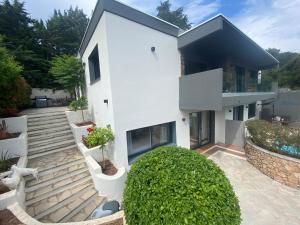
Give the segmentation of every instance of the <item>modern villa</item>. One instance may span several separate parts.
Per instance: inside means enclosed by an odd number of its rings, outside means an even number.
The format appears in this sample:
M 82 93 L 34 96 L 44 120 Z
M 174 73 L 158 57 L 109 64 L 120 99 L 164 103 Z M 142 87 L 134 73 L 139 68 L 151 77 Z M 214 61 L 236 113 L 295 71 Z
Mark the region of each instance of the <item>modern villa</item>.
M 259 71 L 278 66 L 278 61 L 258 45 L 223 16 L 219 15 L 187 31 L 183 31 L 178 27 L 160 19 L 147 14 L 114 0 L 100 0 L 97 4 L 79 50 L 80 56 L 85 64 L 86 86 L 86 93 L 89 104 L 89 110 L 97 126 L 111 125 L 115 135 L 115 140 L 112 147 L 112 160 L 117 167 L 123 166 L 127 167 L 140 155 L 158 146 L 167 145 L 175 145 L 193 149 L 212 143 L 227 143 L 226 132 L 234 133 L 228 126 L 233 121 L 244 121 L 259 116 L 260 101 L 276 98 L 276 85 L 262 83 Z

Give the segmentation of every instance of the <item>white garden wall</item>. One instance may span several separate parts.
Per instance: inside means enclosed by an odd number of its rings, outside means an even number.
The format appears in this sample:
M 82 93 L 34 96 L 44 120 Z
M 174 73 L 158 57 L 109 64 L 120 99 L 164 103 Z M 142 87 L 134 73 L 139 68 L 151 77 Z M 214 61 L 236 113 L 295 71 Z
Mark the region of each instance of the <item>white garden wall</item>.
M 82 115 L 82 114 L 81 110 L 77 110 L 79 111 L 67 111 L 65 112 L 68 120 L 70 124 L 74 123 L 78 123 L 83 122 Z M 90 114 L 88 110 L 83 110 L 83 116 L 85 121 L 92 121 L 91 115 Z
M 79 127 L 73 123 L 70 124 L 73 135 L 76 143 L 80 143 L 82 142 L 82 138 L 83 136 L 87 136 L 88 134 L 88 133 L 87 129 L 93 127 L 93 125 L 91 125 L 83 126 Z
M 20 116 L 22 117 L 1 118 L 0 120 L 1 124 L 3 119 L 6 121 L 7 127 L 9 133 L 21 133 L 18 137 L 9 139 L 0 140 L 0 155 L 3 155 L 7 153 L 8 158 L 12 158 L 20 156 L 27 156 L 28 151 L 27 142 L 27 116 Z
M 78 147 L 84 156 L 90 172 L 96 189 L 100 195 L 106 196 L 110 200 L 116 200 L 121 202 L 127 174 L 125 167 L 118 167 L 118 172 L 112 176 L 108 176 L 102 173 L 101 166 L 97 163 L 103 160 L 101 150 L 97 147 L 92 148 L 88 149 L 83 143 L 78 143 Z M 105 159 L 110 158 L 107 154 L 104 155 Z M 110 148 L 111 146 L 106 147 Z
M 12 133 L 21 132 L 27 132 L 27 116 L 26 115 L 18 117 L 0 118 L 0 123 L 2 123 L 2 120 L 5 120 L 6 123 L 8 128 L 8 132 Z
M 47 96 L 49 98 L 57 99 L 66 98 L 70 98 L 70 94 L 64 90 L 56 90 L 48 89 L 32 88 L 32 91 L 31 98 L 35 98 L 37 96 Z

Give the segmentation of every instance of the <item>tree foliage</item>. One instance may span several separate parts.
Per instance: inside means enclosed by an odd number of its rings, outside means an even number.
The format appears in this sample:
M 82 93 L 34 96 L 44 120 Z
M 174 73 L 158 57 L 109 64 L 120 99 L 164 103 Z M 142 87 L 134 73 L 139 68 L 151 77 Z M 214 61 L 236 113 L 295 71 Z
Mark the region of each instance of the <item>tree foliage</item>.
M 48 42 L 50 42 L 52 46 L 52 54 L 55 55 L 64 55 L 62 54 L 76 55 L 80 45 L 82 38 L 84 34 L 89 21 L 87 17 L 82 10 L 77 7 L 74 9 L 71 7 L 63 12 L 59 10 L 55 10 L 53 15 L 46 23 L 46 29 L 48 33 Z
M 127 178 L 126 185 L 123 196 L 123 202 L 127 225 L 138 225 L 136 224 L 151 225 L 157 224 L 164 225 L 202 225 L 206 224 L 231 225 L 238 225 L 241 221 L 240 209 L 237 198 L 229 181 L 222 170 L 211 161 L 193 151 L 187 149 L 175 147 L 161 147 L 143 155 L 132 165 Z
M 18 108 L 20 109 L 30 104 L 30 99 L 31 89 L 23 77 L 20 76 L 23 70 L 22 66 L 17 63 L 14 58 L 5 47 L 0 47 L 0 88 L 1 92 L 0 99 L 0 114 L 3 115 L 4 111 L 9 108 Z M 1 44 L 1 38 L 0 40 L 0 46 Z
M 179 7 L 179 8 L 173 11 L 171 9 L 171 4 L 168 0 L 164 1 L 159 3 L 161 4 L 156 8 L 157 12 L 157 17 L 158 17 L 175 25 L 179 27 L 184 30 L 187 30 L 191 28 L 191 23 L 189 23 L 187 15 L 185 15 L 183 11 L 183 7 Z
M 272 69 L 264 71 L 263 72 L 263 79 L 268 81 L 273 80 L 277 80 L 279 84 L 280 87 L 285 87 L 293 89 L 299 89 L 300 87 L 300 54 L 291 52 L 282 52 L 281 53 L 279 49 L 271 48 L 273 49 L 267 49 L 267 51 L 277 59 L 278 59 L 279 63 L 279 69 Z
M 55 81 L 49 72 L 51 58 L 65 54 L 77 55 L 76 54 L 87 25 L 89 21 L 83 11 L 77 8 L 71 8 L 63 12 L 55 10 L 52 17 L 45 22 L 41 20 L 38 21 L 31 18 L 25 9 L 24 3 L 18 0 L 8 1 L 10 0 L 4 0 L 0 5 L 0 34 L 3 35 L 4 46 L 9 49 L 23 68 L 23 76 L 32 87 L 47 88 L 61 88 L 61 85 Z
M 84 78 L 84 70 L 83 65 L 81 59 L 75 57 L 75 56 L 68 55 L 64 55 L 62 56 L 58 56 L 54 58 L 51 62 L 51 67 L 50 72 L 58 83 L 73 96 L 77 97 L 81 96 L 80 95 L 79 91 L 83 89 L 85 85 Z

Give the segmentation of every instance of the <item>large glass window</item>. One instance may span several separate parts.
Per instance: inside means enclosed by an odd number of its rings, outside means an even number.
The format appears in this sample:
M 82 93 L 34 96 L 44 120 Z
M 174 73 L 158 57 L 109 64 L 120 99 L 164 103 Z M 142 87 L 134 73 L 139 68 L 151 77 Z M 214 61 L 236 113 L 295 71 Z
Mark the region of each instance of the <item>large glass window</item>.
M 100 79 L 100 69 L 99 58 L 98 47 L 96 44 L 96 46 L 90 55 L 88 59 L 89 63 L 89 67 L 90 79 L 91 84 Z
M 174 143 L 175 131 L 175 122 L 171 122 L 173 123 L 169 123 L 157 125 L 150 127 L 142 128 L 130 131 L 127 132 L 128 155 L 131 156 L 137 155 L 154 148 L 159 146 L 166 145 L 172 143 Z

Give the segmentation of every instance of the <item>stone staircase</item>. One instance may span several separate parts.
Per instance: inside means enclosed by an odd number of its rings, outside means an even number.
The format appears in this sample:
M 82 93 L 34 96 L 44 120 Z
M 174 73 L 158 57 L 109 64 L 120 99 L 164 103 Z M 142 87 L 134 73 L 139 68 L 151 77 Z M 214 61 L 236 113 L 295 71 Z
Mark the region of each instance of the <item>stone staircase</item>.
M 26 200 L 25 204 L 27 213 L 39 221 L 52 223 L 63 222 L 74 222 L 88 220 L 91 212 L 105 199 L 98 194 L 94 187 L 93 182 L 83 157 L 78 150 L 75 142 L 64 111 L 56 111 L 58 112 L 40 113 L 28 114 L 28 163 L 27 167 L 34 168 L 38 168 L 39 174 L 39 180 L 37 181 L 33 178 L 29 176 L 25 177 L 26 183 L 25 194 L 26 192 Z

